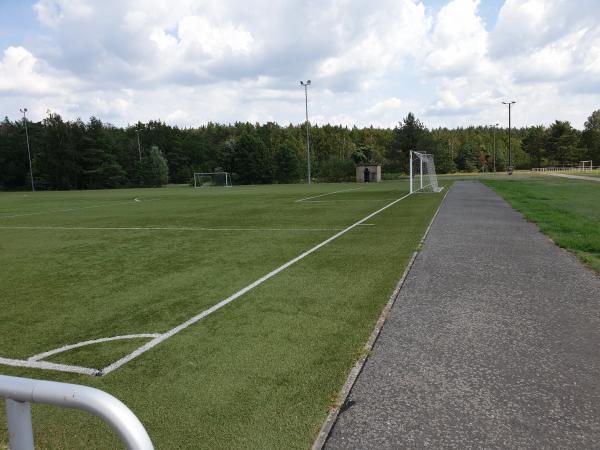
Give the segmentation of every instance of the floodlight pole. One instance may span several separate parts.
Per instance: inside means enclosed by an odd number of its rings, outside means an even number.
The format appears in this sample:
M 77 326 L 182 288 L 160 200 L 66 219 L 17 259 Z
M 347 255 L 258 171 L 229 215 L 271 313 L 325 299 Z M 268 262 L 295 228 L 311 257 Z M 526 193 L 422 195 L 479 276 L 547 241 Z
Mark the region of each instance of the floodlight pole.
M 509 161 L 508 168 L 508 174 L 512 176 L 512 152 L 511 131 L 511 106 L 517 102 L 515 101 L 509 101 L 507 102 L 502 102 L 502 104 L 507 105 L 508 105 L 509 117 L 509 154 L 508 163 Z
M 141 154 L 140 140 L 139 135 L 139 129 L 136 129 L 137 141 L 137 143 L 139 158 L 140 163 L 142 159 Z
M 498 125 L 498 123 L 495 123 L 493 126 L 493 172 L 496 173 L 496 129 Z
M 30 172 L 31 184 L 31 188 L 32 192 L 35 192 L 34 180 L 33 176 L 32 167 L 32 163 L 31 156 L 29 139 L 28 134 L 28 129 L 27 124 L 26 113 L 28 110 L 27 108 L 20 109 L 20 110 L 23 114 L 23 119 L 26 133 L 26 137 L 28 156 Z
M 306 129 L 306 135 L 307 157 L 307 169 L 308 179 L 307 179 L 309 186 L 311 183 L 311 168 L 310 145 L 310 138 L 309 127 L 308 110 L 307 89 L 310 84 L 311 86 L 311 80 L 307 80 L 306 82 L 300 80 L 300 85 L 304 87 L 305 93 L 305 103 L 306 123 L 305 121 Z
M 409 193 L 412 194 L 413 192 L 413 153 L 412 149 L 409 153 Z

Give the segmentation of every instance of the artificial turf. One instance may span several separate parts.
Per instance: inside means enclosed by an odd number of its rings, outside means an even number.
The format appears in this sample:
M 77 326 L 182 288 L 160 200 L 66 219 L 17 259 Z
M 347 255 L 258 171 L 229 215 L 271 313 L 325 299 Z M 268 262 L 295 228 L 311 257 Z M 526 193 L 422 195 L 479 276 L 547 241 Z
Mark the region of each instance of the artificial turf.
M 506 199 L 513 207 L 523 213 L 526 218 L 539 226 L 540 230 L 547 234 L 558 245 L 574 253 L 585 263 L 600 272 L 600 183 L 592 181 L 580 180 L 548 176 L 537 176 L 533 177 L 511 179 L 483 179 L 482 181 L 492 188 Z
M 21 358 L 85 340 L 134 333 L 162 333 L 234 293 L 284 263 L 406 193 L 407 183 L 398 181 L 359 186 L 355 184 L 255 186 L 201 189 L 179 188 L 0 194 L 0 307 L 4 314 L 0 326 L 0 357 Z M 83 384 L 103 389 L 125 402 L 144 423 L 157 449 L 193 448 L 308 449 L 387 300 L 440 202 L 443 195 L 427 194 L 408 197 L 305 258 L 243 296 L 104 377 L 100 377 L 0 366 L 0 373 Z M 37 405 L 33 407 L 35 434 L 39 448 L 119 448 L 118 440 L 98 419 L 82 413 Z M 99 344 L 52 356 L 49 361 L 100 368 L 142 344 L 136 340 Z M 346 191 L 301 202 L 295 200 L 342 190 Z M 7 441 L 6 430 L 0 425 L 0 447 Z

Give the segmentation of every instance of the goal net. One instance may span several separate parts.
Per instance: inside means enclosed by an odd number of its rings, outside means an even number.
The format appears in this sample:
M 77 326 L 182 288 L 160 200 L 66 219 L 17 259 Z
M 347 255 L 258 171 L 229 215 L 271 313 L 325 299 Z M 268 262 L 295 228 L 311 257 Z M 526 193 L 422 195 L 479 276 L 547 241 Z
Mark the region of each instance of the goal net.
M 410 151 L 409 173 L 410 193 L 423 192 L 432 192 L 436 193 L 441 191 L 444 187 L 439 187 L 437 177 L 433 155 L 427 153 L 412 151 Z
M 216 186 L 232 187 L 230 174 L 227 172 L 209 172 L 207 173 L 194 173 L 194 188 L 200 188 Z

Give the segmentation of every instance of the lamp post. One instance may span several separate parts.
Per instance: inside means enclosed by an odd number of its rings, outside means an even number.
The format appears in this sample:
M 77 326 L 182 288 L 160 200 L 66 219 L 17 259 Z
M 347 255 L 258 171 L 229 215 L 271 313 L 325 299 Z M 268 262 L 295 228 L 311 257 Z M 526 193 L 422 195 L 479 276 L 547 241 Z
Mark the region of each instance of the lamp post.
M 507 105 L 508 105 L 509 117 L 509 148 L 508 169 L 508 175 L 512 175 L 513 170 L 512 163 L 512 153 L 511 132 L 511 106 L 517 102 L 515 101 L 509 101 L 507 102 L 502 102 L 502 104 Z
M 19 110 L 21 111 L 19 112 L 23 113 L 23 118 L 26 134 L 26 138 L 28 155 L 29 165 L 30 171 L 31 185 L 32 192 L 35 192 L 35 189 L 32 168 L 32 164 L 30 148 L 28 133 L 26 114 L 28 110 L 27 108 L 24 108 Z
M 496 124 L 493 124 L 493 172 L 496 173 L 496 128 L 497 128 L 499 124 L 498 123 L 494 123 Z
M 307 90 L 309 85 L 311 85 L 311 80 L 307 80 L 306 82 L 300 80 L 300 85 L 304 87 L 305 93 L 305 101 L 306 123 L 305 121 L 306 129 L 306 135 L 307 157 L 307 164 L 308 184 L 311 185 L 311 169 L 310 146 L 310 135 L 309 130 L 308 109 Z
M 140 163 L 142 159 L 141 154 L 140 140 L 139 135 L 139 129 L 136 128 L 137 142 L 137 143 L 139 158 Z

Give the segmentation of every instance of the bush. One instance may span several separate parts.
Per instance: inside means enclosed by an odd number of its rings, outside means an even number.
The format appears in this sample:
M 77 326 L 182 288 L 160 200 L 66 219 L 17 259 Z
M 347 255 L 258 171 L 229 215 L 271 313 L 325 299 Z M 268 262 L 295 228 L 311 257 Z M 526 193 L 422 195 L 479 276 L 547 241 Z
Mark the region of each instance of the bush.
M 168 178 L 169 170 L 167 161 L 160 150 L 157 146 L 152 146 L 149 155 L 142 162 L 142 182 L 144 186 L 159 187 L 168 183 Z
M 291 183 L 299 181 L 300 176 L 300 162 L 298 153 L 291 144 L 287 143 L 281 145 L 275 154 L 275 180 L 280 183 Z
M 355 178 L 355 165 L 353 161 L 338 157 L 334 157 L 321 163 L 319 170 L 319 177 L 324 181 L 330 182 L 349 181 L 353 181 Z
M 382 175 L 381 176 L 382 180 L 399 180 L 407 177 L 407 175 L 400 172 L 386 172 L 382 171 Z

